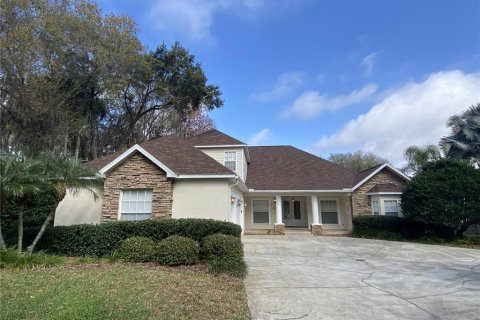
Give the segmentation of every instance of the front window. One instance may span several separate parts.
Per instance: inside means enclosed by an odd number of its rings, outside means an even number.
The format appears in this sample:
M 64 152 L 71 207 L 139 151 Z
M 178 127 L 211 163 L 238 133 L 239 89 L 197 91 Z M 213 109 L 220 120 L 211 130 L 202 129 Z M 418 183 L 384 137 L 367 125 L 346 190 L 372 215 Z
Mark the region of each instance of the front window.
M 373 214 L 376 215 L 380 215 L 380 204 L 378 200 L 372 200 L 372 204 Z
M 399 215 L 399 208 L 397 200 L 384 200 L 385 214 L 385 215 L 390 216 L 394 216 L 398 217 Z
M 269 222 L 269 201 L 267 200 L 253 200 L 253 223 L 257 223 L 268 224 Z
M 338 224 L 338 215 L 337 204 L 336 200 L 321 200 L 320 203 L 321 209 L 322 223 L 325 224 Z
M 224 163 L 227 168 L 235 172 L 236 170 L 236 151 L 226 151 L 225 154 L 225 161 Z
M 120 209 L 120 216 L 121 220 L 132 221 L 145 220 L 151 218 L 152 210 L 152 189 L 137 189 L 135 190 L 122 190 L 122 199 Z

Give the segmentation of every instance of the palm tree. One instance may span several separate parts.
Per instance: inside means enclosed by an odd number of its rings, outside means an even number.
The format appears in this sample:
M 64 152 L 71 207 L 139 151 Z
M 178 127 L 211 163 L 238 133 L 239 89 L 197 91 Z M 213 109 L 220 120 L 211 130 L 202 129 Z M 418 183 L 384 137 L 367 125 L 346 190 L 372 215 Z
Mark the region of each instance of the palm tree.
M 435 161 L 441 159 L 442 157 L 441 153 L 437 146 L 433 145 L 428 145 L 424 146 L 411 146 L 407 148 L 404 152 L 404 156 L 407 161 L 407 165 L 401 170 L 405 173 L 409 175 L 415 175 L 429 162 Z
M 17 250 L 21 253 L 23 242 L 23 212 L 27 198 L 32 195 L 36 194 L 40 191 L 43 180 L 39 172 L 39 163 L 35 161 L 23 159 L 12 155 L 2 155 L 0 158 L 0 218 L 4 204 L 7 199 L 13 199 L 17 205 L 18 211 L 18 245 Z M 1 231 L 1 223 L 0 225 L 0 250 L 5 250 L 6 246 Z
M 447 124 L 451 128 L 452 132 L 450 136 L 442 138 L 440 144 L 446 156 L 450 158 L 457 158 L 471 160 L 479 165 L 480 165 L 480 103 L 472 106 L 460 115 L 454 115 L 449 118 Z
M 31 253 L 43 235 L 47 227 L 53 219 L 57 208 L 59 204 L 66 196 L 67 190 L 76 196 L 81 191 L 89 191 L 96 200 L 98 197 L 96 191 L 101 190 L 103 183 L 103 178 L 94 171 L 90 169 L 81 166 L 78 161 L 73 158 L 47 153 L 41 155 L 39 159 L 43 167 L 43 174 L 48 184 L 53 190 L 55 202 L 51 212 L 47 217 L 32 244 L 27 247 L 27 253 Z

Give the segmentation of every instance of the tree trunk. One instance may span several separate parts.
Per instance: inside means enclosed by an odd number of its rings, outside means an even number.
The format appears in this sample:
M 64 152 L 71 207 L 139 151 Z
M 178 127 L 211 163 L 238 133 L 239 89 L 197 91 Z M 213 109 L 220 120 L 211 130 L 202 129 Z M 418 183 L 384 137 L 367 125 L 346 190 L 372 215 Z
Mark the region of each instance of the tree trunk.
M 68 152 L 68 135 L 69 137 L 68 132 L 66 135 L 65 133 L 64 144 L 63 155 L 66 156 Z
M 36 237 L 30 246 L 27 247 L 27 251 L 25 251 L 29 254 L 31 254 L 41 238 L 45 232 L 50 222 L 53 218 L 55 214 L 56 209 L 60 201 L 55 201 L 55 204 L 50 213 L 44 222 Z
M 6 245 L 3 237 L 1 221 L 2 212 L 3 206 L 3 202 L 1 196 L 1 192 L 0 194 L 0 251 L 2 251 L 6 250 Z
M 77 134 L 76 138 L 75 149 L 75 160 L 78 162 L 80 150 L 80 142 L 81 144 L 80 134 Z
M 95 121 L 93 121 L 92 126 L 92 136 L 91 151 L 93 159 L 97 159 L 98 157 L 98 143 L 97 130 L 97 126 Z
M 2 231 L 1 222 L 0 223 L 0 251 L 2 251 L 6 250 L 6 245 L 4 240 Z M 1 217 L 1 212 L 0 215 Z
M 24 229 L 23 228 L 23 213 L 24 209 L 23 205 L 20 205 L 18 208 L 18 238 L 17 249 L 18 253 L 21 253 L 23 248 L 23 233 Z

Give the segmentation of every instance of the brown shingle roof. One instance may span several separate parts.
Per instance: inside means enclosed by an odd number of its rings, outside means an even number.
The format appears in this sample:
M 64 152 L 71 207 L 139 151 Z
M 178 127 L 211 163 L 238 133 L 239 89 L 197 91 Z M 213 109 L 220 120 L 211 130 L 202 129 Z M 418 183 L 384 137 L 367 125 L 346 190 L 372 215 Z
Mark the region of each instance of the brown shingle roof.
M 139 145 L 177 174 L 217 174 L 222 175 L 229 174 L 233 174 L 233 172 L 204 153 L 198 150 L 185 140 L 176 136 L 167 136 L 148 141 Z M 125 151 L 120 151 L 113 154 L 85 163 L 84 166 L 99 170 L 120 156 Z
M 394 184 L 377 184 L 371 189 L 366 193 L 370 193 L 387 192 L 402 192 L 401 188 L 398 186 Z
M 195 136 L 189 137 L 187 140 L 196 146 L 201 146 L 222 145 L 246 145 L 245 143 L 234 138 L 226 134 L 215 129 L 211 129 L 211 130 Z
M 345 188 L 351 188 L 355 179 L 356 173 L 344 167 L 293 147 L 291 146 L 277 146 L 265 147 L 249 147 L 251 163 L 248 168 L 248 174 L 246 183 L 249 189 L 264 190 L 337 190 Z
M 382 163 L 375 166 L 357 173 L 354 183 L 355 186 L 357 184 L 366 178 L 376 170 L 384 164 L 385 163 Z

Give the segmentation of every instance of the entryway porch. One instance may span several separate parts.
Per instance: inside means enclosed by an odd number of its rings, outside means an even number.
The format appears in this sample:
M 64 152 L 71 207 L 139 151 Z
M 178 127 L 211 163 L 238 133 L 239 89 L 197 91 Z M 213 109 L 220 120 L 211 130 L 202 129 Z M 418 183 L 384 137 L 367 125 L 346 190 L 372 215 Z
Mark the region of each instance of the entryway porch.
M 316 235 L 347 235 L 352 231 L 351 216 L 351 197 L 350 193 L 338 192 L 309 193 L 289 192 L 268 193 L 250 193 L 245 196 L 245 227 L 244 234 L 248 235 L 257 234 L 272 234 L 283 235 L 287 233 L 310 232 Z

